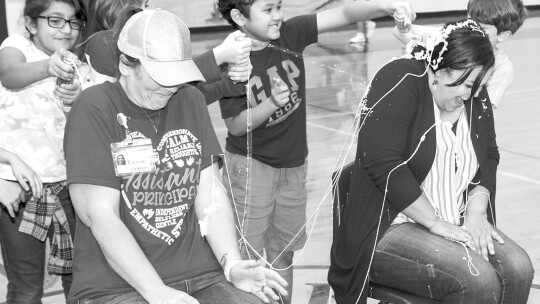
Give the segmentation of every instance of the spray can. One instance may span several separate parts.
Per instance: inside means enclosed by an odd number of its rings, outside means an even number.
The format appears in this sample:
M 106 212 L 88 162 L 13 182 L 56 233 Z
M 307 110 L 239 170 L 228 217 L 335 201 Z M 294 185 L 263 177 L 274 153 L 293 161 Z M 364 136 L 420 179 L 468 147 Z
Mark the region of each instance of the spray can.
M 57 77 L 56 84 L 57 85 L 65 84 L 69 84 L 73 83 L 73 77 L 69 80 L 64 79 L 59 77 Z M 71 65 L 74 63 L 73 59 L 68 56 L 66 56 L 61 60 L 65 63 L 69 65 Z
M 406 34 L 410 31 L 411 27 L 411 22 L 408 10 L 402 7 L 401 7 L 395 11 L 393 16 L 394 16 L 395 21 L 398 31 L 402 34 Z

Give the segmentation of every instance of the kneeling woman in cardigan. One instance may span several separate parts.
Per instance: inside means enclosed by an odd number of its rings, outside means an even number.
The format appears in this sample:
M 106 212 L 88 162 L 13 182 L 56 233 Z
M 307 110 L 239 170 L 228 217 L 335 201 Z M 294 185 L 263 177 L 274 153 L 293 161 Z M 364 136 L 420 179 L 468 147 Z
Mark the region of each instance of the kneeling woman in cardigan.
M 335 292 L 337 303 L 366 303 L 368 280 L 380 284 L 445 303 L 526 303 L 533 277 L 533 269 L 530 259 L 523 249 L 492 225 L 487 215 L 494 186 L 499 154 L 495 138 L 492 107 L 484 86 L 494 62 L 494 56 L 487 36 L 481 27 L 472 20 L 467 19 L 458 22 L 447 24 L 438 35 L 415 47 L 410 55 L 390 62 L 381 68 L 373 79 L 363 101 L 362 121 L 348 199 L 332 249 L 329 281 Z

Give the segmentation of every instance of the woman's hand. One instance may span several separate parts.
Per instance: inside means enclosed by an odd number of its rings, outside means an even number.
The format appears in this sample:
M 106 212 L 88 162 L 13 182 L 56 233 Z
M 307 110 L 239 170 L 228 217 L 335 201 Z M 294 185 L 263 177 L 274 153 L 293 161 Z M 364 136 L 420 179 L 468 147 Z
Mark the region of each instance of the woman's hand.
M 287 282 L 275 271 L 265 268 L 262 260 L 246 260 L 239 263 L 231 269 L 230 274 L 231 283 L 237 288 L 255 295 L 266 303 L 270 302 L 268 298 L 269 297 L 276 301 L 279 301 L 279 296 L 274 292 L 274 288 L 279 293 L 287 295 L 287 291 L 282 287 L 287 285 Z
M 18 183 L 9 181 L 0 178 L 0 203 L 5 206 L 10 216 L 14 218 L 15 217 L 15 213 L 19 211 L 19 205 L 21 201 L 24 196 L 24 193 L 21 187 Z
M 10 165 L 13 173 L 15 177 L 24 191 L 32 190 L 32 195 L 37 198 L 41 198 L 43 191 L 43 187 L 42 182 L 38 175 L 23 161 L 17 156 L 13 155 L 9 160 Z
M 493 239 L 494 239 L 501 244 L 504 244 L 504 241 L 500 235 L 496 231 L 492 225 L 488 222 L 485 214 L 469 213 L 471 214 L 467 214 L 465 221 L 465 225 L 470 236 L 477 249 L 478 247 L 477 253 L 481 255 L 484 259 L 488 260 L 488 253 L 494 256 L 495 252 L 493 243 Z
M 443 220 L 437 219 L 429 228 L 428 226 L 430 232 L 448 239 L 452 241 L 457 241 L 462 242 L 468 247 L 475 251 L 476 251 L 476 247 L 471 237 L 467 231 L 461 227 Z

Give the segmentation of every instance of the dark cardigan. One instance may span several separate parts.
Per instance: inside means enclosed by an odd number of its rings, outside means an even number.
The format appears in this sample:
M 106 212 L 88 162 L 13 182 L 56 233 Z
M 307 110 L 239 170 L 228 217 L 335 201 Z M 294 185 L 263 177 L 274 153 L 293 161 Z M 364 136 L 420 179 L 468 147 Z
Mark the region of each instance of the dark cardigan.
M 436 141 L 435 127 L 426 133 L 434 123 L 434 106 L 424 62 L 413 59 L 398 59 L 387 64 L 374 76 L 365 100 L 368 113 L 363 112 L 362 125 L 359 133 L 357 152 L 350 184 L 347 204 L 341 216 L 341 224 L 335 234 L 331 252 L 331 263 L 328 279 L 334 291 L 337 303 L 356 303 L 363 285 L 365 285 L 359 304 L 367 302 L 369 278 L 363 283 L 369 272 L 371 256 L 377 241 L 382 237 L 398 213 L 418 199 L 422 192 L 420 186 L 430 170 L 435 157 Z M 484 88 L 478 98 L 464 103 L 471 130 L 471 137 L 479 165 L 479 169 L 473 180 L 494 193 L 495 178 L 499 157 L 495 136 L 492 107 L 486 90 Z M 386 199 L 383 206 L 384 193 L 388 176 L 391 171 Z M 398 166 L 411 157 L 419 144 L 418 152 L 406 164 Z M 403 78 L 408 73 L 414 74 Z M 380 227 L 377 233 L 380 218 Z

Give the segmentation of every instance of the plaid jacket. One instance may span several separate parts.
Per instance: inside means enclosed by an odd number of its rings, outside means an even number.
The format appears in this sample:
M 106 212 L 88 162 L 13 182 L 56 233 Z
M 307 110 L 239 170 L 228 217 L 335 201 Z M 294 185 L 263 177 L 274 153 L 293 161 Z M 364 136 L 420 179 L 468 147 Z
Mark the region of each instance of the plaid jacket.
M 44 195 L 39 199 L 33 198 L 27 202 L 26 206 L 20 226 L 19 231 L 33 236 L 40 241 L 45 241 L 52 223 L 54 234 L 51 243 L 48 265 L 47 268 L 49 273 L 60 274 L 68 274 L 72 272 L 73 254 L 73 243 L 67 218 L 60 201 L 58 195 L 66 186 L 66 182 L 49 184 L 44 190 Z

